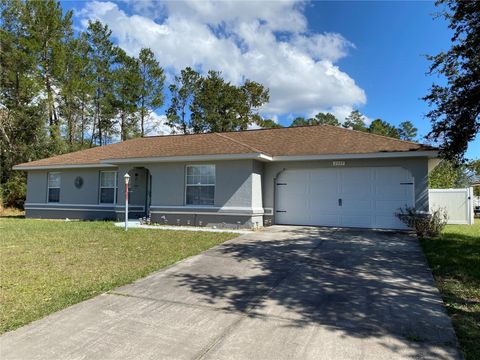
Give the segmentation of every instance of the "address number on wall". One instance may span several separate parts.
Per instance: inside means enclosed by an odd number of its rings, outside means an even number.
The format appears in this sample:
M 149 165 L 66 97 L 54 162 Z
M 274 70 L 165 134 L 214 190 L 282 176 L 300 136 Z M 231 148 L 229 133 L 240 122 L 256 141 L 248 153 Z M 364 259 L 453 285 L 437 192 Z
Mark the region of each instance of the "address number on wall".
M 345 166 L 345 161 L 333 161 L 333 166 Z

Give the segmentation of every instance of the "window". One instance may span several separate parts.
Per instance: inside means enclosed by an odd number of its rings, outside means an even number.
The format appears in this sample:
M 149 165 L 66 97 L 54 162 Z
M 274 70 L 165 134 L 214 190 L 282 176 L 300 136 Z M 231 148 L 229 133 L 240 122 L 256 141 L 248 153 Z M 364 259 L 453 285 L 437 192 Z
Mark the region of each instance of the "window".
M 51 172 L 49 173 L 48 174 L 48 202 L 59 202 L 60 198 L 60 186 L 61 180 L 60 173 L 56 172 Z
M 190 165 L 186 167 L 186 205 L 214 205 L 215 183 L 215 165 Z
M 100 171 L 100 203 L 105 204 L 112 204 L 116 203 L 117 183 L 117 171 Z

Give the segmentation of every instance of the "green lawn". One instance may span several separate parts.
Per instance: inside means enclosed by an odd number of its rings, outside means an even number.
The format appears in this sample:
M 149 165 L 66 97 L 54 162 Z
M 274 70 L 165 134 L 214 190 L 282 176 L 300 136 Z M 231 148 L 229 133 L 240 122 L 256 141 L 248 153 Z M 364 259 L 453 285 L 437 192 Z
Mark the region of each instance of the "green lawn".
M 147 275 L 156 270 L 203 251 L 238 235 L 230 233 L 220 233 L 131 229 L 127 233 L 121 228 L 114 227 L 111 222 L 70 222 L 50 220 L 35 220 L 16 218 L 0 218 L 0 333 L 12 330 L 51 313 Z
M 448 225 L 444 231 L 440 239 L 426 239 L 420 240 L 436 280 L 437 285 L 441 292 L 449 314 L 452 320 L 466 360 L 480 359 L 480 222 L 477 218 L 475 225 Z

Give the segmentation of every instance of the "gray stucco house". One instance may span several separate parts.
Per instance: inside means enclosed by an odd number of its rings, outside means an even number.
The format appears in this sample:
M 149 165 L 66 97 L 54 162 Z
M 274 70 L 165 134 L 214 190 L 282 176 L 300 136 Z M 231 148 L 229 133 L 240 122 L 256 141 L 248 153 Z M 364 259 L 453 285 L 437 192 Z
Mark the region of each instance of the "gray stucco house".
M 129 189 L 129 218 L 151 216 L 153 222 L 184 225 L 232 227 L 253 227 L 274 224 L 290 224 L 380 228 L 403 228 L 394 213 L 406 204 L 428 212 L 428 173 L 437 163 L 437 152 L 435 148 L 419 144 L 326 125 L 317 126 L 188 135 L 174 135 L 139 138 L 17 165 L 15 170 L 25 170 L 28 174 L 26 208 L 26 218 L 122 219 L 124 215 L 124 194 L 123 175 L 128 172 L 131 177 Z

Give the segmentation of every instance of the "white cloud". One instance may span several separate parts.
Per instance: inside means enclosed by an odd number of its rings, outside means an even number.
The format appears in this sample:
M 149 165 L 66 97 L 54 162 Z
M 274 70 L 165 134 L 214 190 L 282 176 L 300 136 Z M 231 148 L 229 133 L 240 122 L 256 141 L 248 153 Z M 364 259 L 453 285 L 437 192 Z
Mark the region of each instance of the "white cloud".
M 118 44 L 130 54 L 137 54 L 142 47 L 151 47 L 162 66 L 172 71 L 179 71 L 188 65 L 205 70 L 211 69 L 220 70 L 227 80 L 238 83 L 246 78 L 262 83 L 270 89 L 270 102 L 262 110 L 265 114 L 276 115 L 288 113 L 309 113 L 319 109 L 337 109 L 343 121 L 345 110 L 366 103 L 366 95 L 350 76 L 341 70 L 335 63 L 347 54 L 353 44 L 337 33 L 309 33 L 306 19 L 303 13 L 304 3 L 293 1 L 272 1 L 259 3 L 254 1 L 170 1 L 162 3 L 143 1 L 140 8 L 136 2 L 131 3 L 132 14 L 125 13 L 116 3 L 94 1 L 86 4 L 80 15 L 85 26 L 88 19 L 99 19 L 110 27 Z M 145 16 L 151 9 L 156 9 L 153 16 Z
M 146 120 L 145 125 L 145 131 L 146 135 L 151 135 L 149 136 L 158 135 L 163 135 L 171 133 L 171 129 L 166 123 L 167 119 L 165 115 L 159 115 L 153 111 Z

